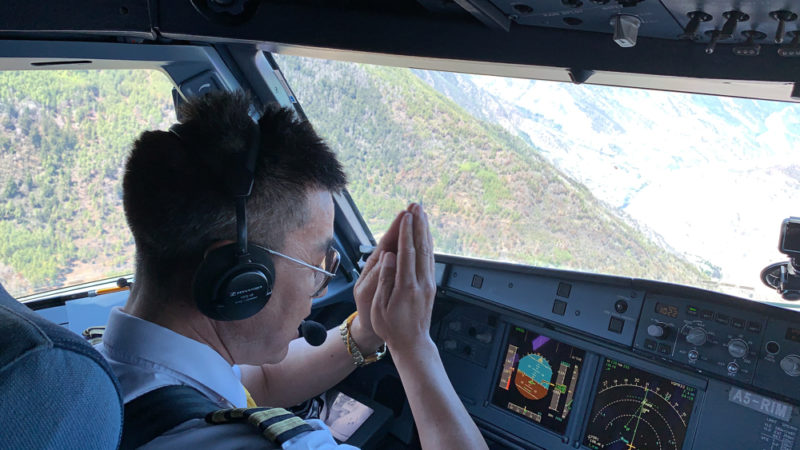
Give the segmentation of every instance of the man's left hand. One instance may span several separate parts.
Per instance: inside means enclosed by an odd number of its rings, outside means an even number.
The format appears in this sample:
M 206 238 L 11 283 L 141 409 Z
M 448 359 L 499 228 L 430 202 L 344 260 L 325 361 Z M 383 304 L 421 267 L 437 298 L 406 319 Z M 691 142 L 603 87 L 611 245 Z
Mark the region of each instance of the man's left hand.
M 367 260 L 359 278 L 354 286 L 354 296 L 357 309 L 359 313 L 351 326 L 351 334 L 364 355 L 372 354 L 385 342 L 375 334 L 372 327 L 370 311 L 372 302 L 378 283 L 380 271 L 378 264 L 382 252 L 390 252 L 396 253 L 401 219 L 406 211 L 412 211 L 414 204 L 410 204 L 407 210 L 399 212 L 389 229 L 383 236 L 375 249 Z

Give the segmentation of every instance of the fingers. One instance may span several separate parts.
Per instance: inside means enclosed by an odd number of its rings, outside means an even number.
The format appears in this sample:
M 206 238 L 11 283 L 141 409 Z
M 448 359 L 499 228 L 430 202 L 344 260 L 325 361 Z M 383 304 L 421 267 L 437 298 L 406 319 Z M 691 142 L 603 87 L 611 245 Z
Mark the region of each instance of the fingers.
M 363 275 L 358 279 L 354 288 L 356 294 L 359 298 L 363 295 L 367 298 L 372 298 L 378 282 L 381 267 L 377 266 L 382 252 L 374 252 L 370 257 L 361 273 Z M 373 264 L 369 264 L 371 260 Z
M 356 294 L 364 293 L 367 297 L 371 298 L 377 285 L 379 270 L 374 271 L 372 270 L 378 263 L 382 252 L 397 252 L 398 236 L 402 220 L 406 212 L 413 212 L 418 205 L 412 202 L 405 211 L 401 211 L 395 218 L 389 228 L 365 263 L 364 267 L 361 272 L 362 276 L 357 281 L 355 288 Z
M 414 242 L 414 216 L 410 213 L 405 213 L 401 222 L 398 240 L 398 249 L 396 267 L 397 265 L 397 274 L 395 283 L 400 286 L 410 287 L 416 284 L 417 279 L 416 274 L 416 250 Z
M 374 323 L 377 320 L 386 319 L 386 313 L 391 295 L 394 285 L 396 266 L 395 255 L 388 252 L 382 252 L 379 261 L 380 270 L 376 289 L 374 295 L 371 308 L 371 315 Z
M 376 265 L 379 259 L 379 256 L 382 251 L 393 252 L 397 251 L 398 234 L 401 221 L 405 211 L 401 211 L 397 215 L 387 231 L 383 236 L 375 249 L 367 260 L 361 273 L 367 272 L 374 266 Z
M 416 253 L 416 258 L 417 280 L 421 283 L 425 281 L 434 267 L 432 240 L 429 238 L 430 234 L 428 221 L 421 205 L 416 205 L 414 209 L 414 241 Z

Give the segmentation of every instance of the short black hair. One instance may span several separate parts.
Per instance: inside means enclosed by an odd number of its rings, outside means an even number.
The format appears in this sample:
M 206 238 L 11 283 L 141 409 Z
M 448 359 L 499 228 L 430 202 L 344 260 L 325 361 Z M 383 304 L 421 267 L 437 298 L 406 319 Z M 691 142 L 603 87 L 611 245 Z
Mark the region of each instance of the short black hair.
M 232 162 L 231 154 L 247 151 L 247 130 L 252 130 L 251 113 L 257 112 L 249 95 L 242 92 L 218 92 L 191 99 L 179 108 L 179 114 L 186 129 L 192 134 L 191 139 L 170 132 L 146 131 L 135 141 L 126 165 L 123 181 L 123 204 L 127 220 L 136 244 L 137 274 L 163 282 L 172 279 L 171 272 L 193 270 L 199 265 L 206 250 L 217 240 L 236 240 L 234 198 L 226 189 L 225 170 L 220 170 Z M 252 192 L 247 202 L 249 238 L 251 242 L 279 250 L 283 246 L 286 233 L 304 225 L 309 213 L 304 206 L 310 189 L 320 189 L 335 193 L 345 188 L 346 177 L 335 155 L 317 134 L 308 122 L 299 120 L 292 109 L 269 106 L 259 115 L 260 143 Z

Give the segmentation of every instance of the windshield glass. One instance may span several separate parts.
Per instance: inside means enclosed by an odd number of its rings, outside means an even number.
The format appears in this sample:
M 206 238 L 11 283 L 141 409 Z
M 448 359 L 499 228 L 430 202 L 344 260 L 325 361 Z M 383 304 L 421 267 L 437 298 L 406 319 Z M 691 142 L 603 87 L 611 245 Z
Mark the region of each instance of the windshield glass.
M 760 301 L 780 302 L 779 295 L 762 284 L 758 275 L 767 264 L 788 259 L 776 250 L 781 220 L 800 213 L 800 165 L 796 156 L 800 143 L 800 110 L 794 104 L 655 91 L 469 75 L 375 66 L 275 55 L 311 122 L 341 157 L 349 174 L 350 192 L 371 230 L 382 232 L 407 201 L 423 201 L 431 218 L 437 252 L 549 267 L 659 280 L 710 289 Z
M 172 83 L 162 72 L 138 70 L 66 71 L 36 71 L 0 72 L 0 281 L 10 294 L 17 297 L 61 287 L 132 273 L 134 264 L 133 239 L 127 227 L 121 205 L 121 178 L 124 161 L 133 139 L 145 129 L 164 128 L 175 121 L 171 96 Z

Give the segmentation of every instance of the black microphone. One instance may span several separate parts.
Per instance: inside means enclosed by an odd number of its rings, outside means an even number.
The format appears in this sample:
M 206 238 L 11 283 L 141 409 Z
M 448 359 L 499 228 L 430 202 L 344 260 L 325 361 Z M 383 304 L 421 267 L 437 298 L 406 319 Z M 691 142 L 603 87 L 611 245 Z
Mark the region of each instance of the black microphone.
M 308 320 L 303 320 L 298 329 L 299 335 L 305 339 L 307 343 L 313 346 L 320 346 L 325 342 L 327 335 L 327 331 L 323 325 L 317 322 Z

